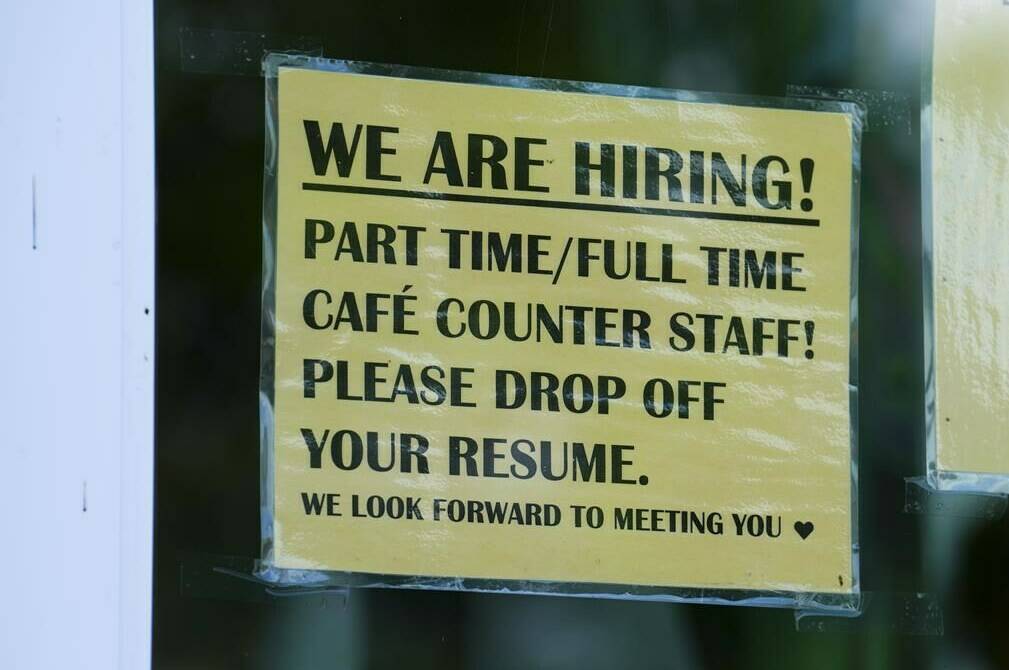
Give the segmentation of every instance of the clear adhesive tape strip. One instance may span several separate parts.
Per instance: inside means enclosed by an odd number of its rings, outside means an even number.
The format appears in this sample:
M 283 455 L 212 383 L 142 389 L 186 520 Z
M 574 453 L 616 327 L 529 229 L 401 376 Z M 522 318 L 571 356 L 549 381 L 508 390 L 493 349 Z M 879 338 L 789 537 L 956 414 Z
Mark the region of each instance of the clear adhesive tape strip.
M 911 97 L 898 91 L 845 88 L 838 89 L 807 85 L 787 84 L 786 94 L 791 97 L 813 98 L 856 102 L 861 104 L 867 112 L 863 129 L 866 132 L 875 132 L 896 131 L 908 135 L 912 133 L 911 112 Z
M 279 51 L 312 56 L 323 56 L 322 39 L 310 36 L 297 36 L 254 32 L 182 27 L 179 31 L 179 39 L 182 71 L 194 73 L 228 75 L 261 76 L 263 56 L 269 51 Z

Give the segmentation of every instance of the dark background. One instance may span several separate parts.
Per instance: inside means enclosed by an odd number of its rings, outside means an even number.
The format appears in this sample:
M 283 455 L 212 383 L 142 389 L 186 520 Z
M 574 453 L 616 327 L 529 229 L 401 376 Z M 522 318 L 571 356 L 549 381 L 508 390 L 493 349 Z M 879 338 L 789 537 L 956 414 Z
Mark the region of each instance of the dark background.
M 159 0 L 157 11 L 158 310 L 157 315 L 157 481 L 154 668 L 856 668 L 1009 668 L 1009 531 L 1005 520 L 905 513 L 905 477 L 924 474 L 922 372 L 919 103 L 928 32 L 927 3 L 914 0 L 649 1 L 521 0 L 514 2 L 242 1 Z M 862 589 L 868 593 L 866 613 L 857 621 L 796 624 L 792 611 L 523 596 L 365 589 L 308 598 L 274 597 L 235 578 L 206 573 L 208 566 L 243 565 L 260 553 L 258 394 L 264 93 L 257 66 L 263 46 L 309 48 L 330 57 L 464 70 L 757 95 L 784 95 L 789 84 L 893 91 L 905 99 L 905 122 L 871 114 L 862 156 L 860 292 L 860 516 Z

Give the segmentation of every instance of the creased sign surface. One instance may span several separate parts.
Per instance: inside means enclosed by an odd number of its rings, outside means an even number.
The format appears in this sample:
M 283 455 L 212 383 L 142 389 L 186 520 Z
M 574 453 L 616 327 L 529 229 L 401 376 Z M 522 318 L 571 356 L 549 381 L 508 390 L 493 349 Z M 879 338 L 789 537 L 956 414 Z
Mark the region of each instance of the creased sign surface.
M 1009 33 L 1009 6 L 997 0 L 973 0 L 969 2 L 936 1 L 932 87 L 931 181 L 934 356 L 936 466 L 939 470 L 1009 476 L 1009 312 L 1009 153 L 1009 84 L 1004 59 L 1006 37 Z
M 280 68 L 278 100 L 279 139 L 276 262 L 274 559 L 277 566 L 386 574 L 845 593 L 852 591 L 851 282 L 855 122 L 849 113 L 688 102 Z

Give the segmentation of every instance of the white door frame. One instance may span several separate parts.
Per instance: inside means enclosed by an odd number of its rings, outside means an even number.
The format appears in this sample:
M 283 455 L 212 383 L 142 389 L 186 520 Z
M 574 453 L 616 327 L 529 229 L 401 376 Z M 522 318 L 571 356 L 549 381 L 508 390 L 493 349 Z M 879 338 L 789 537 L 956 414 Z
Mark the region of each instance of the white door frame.
M 5 541 L 0 551 L 0 568 L 6 579 L 0 617 L 0 665 L 12 668 L 150 668 L 151 656 L 154 424 L 154 115 L 153 2 L 149 0 L 31 0 L 0 3 L 0 23 L 5 29 L 0 45 L 0 133 L 4 147 L 0 171 L 0 200 L 6 208 L 0 224 L 0 367 L 3 383 L 0 387 L 0 530 Z

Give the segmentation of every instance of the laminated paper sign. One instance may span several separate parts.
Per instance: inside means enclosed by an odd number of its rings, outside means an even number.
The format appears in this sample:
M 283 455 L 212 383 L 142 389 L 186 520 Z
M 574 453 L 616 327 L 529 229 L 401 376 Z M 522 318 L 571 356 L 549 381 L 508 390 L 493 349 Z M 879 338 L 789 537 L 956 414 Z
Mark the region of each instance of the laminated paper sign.
M 856 593 L 853 461 L 855 194 L 860 118 L 852 105 L 825 102 L 740 99 L 730 102 L 675 92 L 401 69 L 287 57 L 268 59 L 267 254 L 264 395 L 273 402 L 265 424 L 266 563 L 274 568 L 378 575 L 369 584 L 409 575 L 428 585 L 610 593 L 735 593 L 737 599 L 768 592 Z
M 927 411 L 930 479 L 938 488 L 1009 493 L 1009 244 L 1009 75 L 1005 63 L 1006 40 L 1009 35 L 1009 6 L 1001 0 L 935 0 L 932 71 L 926 83 L 926 109 L 923 126 L 925 240 L 926 326 Z

